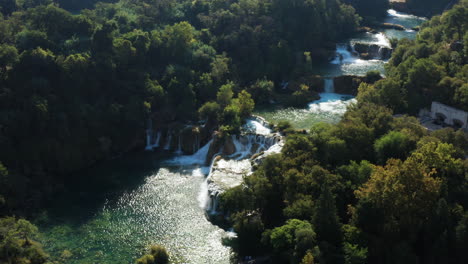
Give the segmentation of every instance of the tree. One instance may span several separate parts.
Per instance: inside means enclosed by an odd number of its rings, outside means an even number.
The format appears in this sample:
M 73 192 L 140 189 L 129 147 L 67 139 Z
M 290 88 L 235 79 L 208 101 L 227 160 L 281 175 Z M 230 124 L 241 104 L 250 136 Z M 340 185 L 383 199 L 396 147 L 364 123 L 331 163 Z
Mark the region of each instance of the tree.
M 399 82 L 393 79 L 384 79 L 375 83 L 375 86 L 378 91 L 381 104 L 391 109 L 396 113 L 401 113 L 405 111 L 407 107 L 407 101 L 405 91 L 401 86 Z
M 136 260 L 136 264 L 168 264 L 169 262 L 169 255 L 164 247 L 163 247 L 159 245 L 152 245 L 150 248 L 149 253 Z
M 2 241 L 0 244 L 0 261 L 7 263 L 35 263 L 39 264 L 46 263 L 49 257 L 43 250 L 41 245 L 31 239 L 37 237 L 37 228 L 29 222 L 23 219 L 18 220 L 13 217 L 8 217 L 4 218 L 0 218 L 0 237 L 2 237 Z
M 0 10 L 2 14 L 6 16 L 6 15 L 10 15 L 12 12 L 16 10 L 17 6 L 16 0 L 0 0 Z
M 276 254 L 285 261 L 292 263 L 296 263 L 303 259 L 308 250 L 313 250 L 316 245 L 315 234 L 311 224 L 308 222 L 295 219 L 290 219 L 283 226 L 273 229 L 269 235 L 269 241 Z M 294 259 L 287 259 L 289 256 L 294 256 Z
M 415 147 L 414 144 L 406 134 L 400 132 L 392 131 L 387 134 L 376 140 L 374 144 L 374 148 L 378 158 L 381 163 L 385 163 L 389 158 L 404 159 L 408 156 L 410 151 Z
M 220 105 L 218 103 L 214 102 L 208 102 L 199 108 L 198 112 L 201 119 L 213 120 L 217 120 L 217 118 L 221 109 Z
M 247 88 L 247 90 L 252 96 L 256 104 L 260 105 L 264 104 L 268 104 L 271 98 L 273 91 L 274 87 L 274 83 L 271 81 L 264 79 L 260 80 L 258 80 L 253 84 Z
M 255 211 L 243 211 L 233 215 L 232 217 L 234 225 L 233 224 L 234 229 L 238 235 L 239 254 L 244 255 L 257 255 L 261 249 L 260 239 L 262 234 L 264 230 L 264 225 L 262 221 L 259 213 Z
M 52 43 L 49 40 L 46 34 L 43 32 L 35 30 L 27 30 L 27 29 L 22 31 L 16 35 L 16 47 L 17 47 L 19 51 L 28 50 L 34 49 L 40 47 L 44 49 L 48 49 L 52 47 Z
M 13 46 L 12 46 L 4 44 L 0 46 L 0 72 L 5 72 L 8 66 L 13 66 L 19 59 L 18 53 L 17 49 Z
M 169 263 L 169 255 L 164 247 L 163 247 L 159 245 L 154 245 L 150 247 L 150 253 L 154 258 L 155 259 L 155 263 L 160 264 L 165 264 Z
M 431 213 L 440 195 L 441 180 L 433 177 L 435 172 L 430 170 L 425 166 L 409 157 L 406 161 L 394 160 L 390 159 L 385 167 L 376 167 L 367 183 L 355 192 L 358 199 L 357 205 L 353 212 L 353 223 L 367 234 L 369 238 L 369 262 L 380 261 L 412 261 L 414 257 L 410 247 L 416 243 L 419 235 Z
M 217 94 L 217 103 L 223 108 L 231 104 L 233 96 L 233 89 L 234 85 L 232 82 L 228 82 L 227 84 L 221 86 Z
M 313 214 L 313 221 L 317 234 L 317 239 L 319 243 L 320 253 L 321 251 L 320 259 L 327 263 L 343 263 L 343 254 L 342 250 L 343 236 L 341 224 L 337 214 L 337 211 L 335 203 L 335 199 L 327 183 L 322 184 L 322 191 L 317 203 L 314 216 Z
M 468 212 L 465 212 L 456 227 L 456 244 L 458 251 L 458 256 L 462 262 L 468 260 L 468 258 L 466 255 L 466 249 L 468 245 Z
M 314 263 L 314 258 L 311 252 L 309 250 L 306 255 L 304 257 L 301 262 L 301 264 L 314 264 L 315 262 Z
M 250 116 L 254 110 L 255 104 L 254 100 L 252 99 L 250 94 L 245 90 L 242 90 L 238 95 L 238 96 L 236 100 L 237 104 L 239 105 L 240 115 L 242 118 L 246 118 Z

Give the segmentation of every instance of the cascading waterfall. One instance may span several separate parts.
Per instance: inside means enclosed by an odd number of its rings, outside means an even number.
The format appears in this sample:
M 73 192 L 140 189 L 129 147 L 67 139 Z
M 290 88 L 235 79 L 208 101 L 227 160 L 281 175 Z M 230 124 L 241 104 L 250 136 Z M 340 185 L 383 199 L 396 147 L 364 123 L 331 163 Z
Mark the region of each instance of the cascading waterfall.
M 384 58 L 383 57 L 383 53 L 384 47 L 380 46 L 379 51 L 378 49 L 378 54 L 379 58 L 377 58 L 383 60 Z
M 332 78 L 328 78 L 324 80 L 324 92 L 327 93 L 334 93 L 334 80 Z
M 217 209 L 219 201 L 219 193 L 216 193 L 214 194 L 210 197 L 211 203 L 209 210 L 210 210 L 210 214 L 215 215 L 213 214 L 217 214 Z
M 386 35 L 380 32 L 381 33 L 376 34 L 375 37 L 378 40 L 375 42 L 371 42 L 380 46 L 387 47 L 391 47 L 390 41 L 389 40 Z
M 181 137 L 179 134 L 178 139 L 178 145 L 177 149 L 175 153 L 179 155 L 183 154 L 182 148 L 181 145 Z
M 336 56 L 334 60 L 331 63 L 336 65 L 350 63 L 354 62 L 356 58 L 354 57 L 352 53 L 349 49 L 349 45 L 347 44 L 337 44 L 336 51 Z
M 146 132 L 146 148 L 144 149 L 148 150 L 152 150 L 151 143 L 151 135 L 152 131 L 149 129 L 147 129 Z
M 154 137 L 155 132 L 149 129 L 147 131 L 147 143 L 145 149 L 148 150 L 152 150 L 159 147 L 159 144 L 161 136 L 161 132 L 159 130 L 156 134 L 156 137 Z M 154 142 L 153 140 L 154 138 Z
M 164 148 L 164 150 L 170 150 L 171 143 L 172 139 L 172 133 L 170 129 L 167 134 L 166 141 Z
M 205 164 L 211 144 L 212 144 L 213 140 L 210 140 L 209 142 L 192 155 L 184 155 L 175 157 L 172 159 L 167 161 L 167 163 L 171 164 L 188 165 L 205 165 Z
M 235 147 L 235 153 L 226 157 L 218 158 L 215 156 L 210 173 L 207 178 L 208 190 L 208 200 L 205 209 L 209 214 L 214 215 L 218 213 L 217 211 L 219 195 L 226 190 L 237 186 L 241 184 L 244 176 L 249 176 L 252 172 L 252 161 L 250 157 L 260 155 L 253 160 L 257 164 L 268 155 L 281 152 L 283 144 L 282 138 L 277 134 L 270 133 L 269 135 L 255 134 L 246 134 L 238 136 L 231 136 L 232 143 Z

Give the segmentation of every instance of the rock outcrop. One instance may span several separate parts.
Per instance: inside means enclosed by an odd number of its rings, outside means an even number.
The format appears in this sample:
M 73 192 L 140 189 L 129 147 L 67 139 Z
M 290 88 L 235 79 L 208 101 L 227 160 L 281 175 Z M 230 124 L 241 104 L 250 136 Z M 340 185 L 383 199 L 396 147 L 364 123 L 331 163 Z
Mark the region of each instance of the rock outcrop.
M 176 151 L 188 155 L 190 155 L 198 151 L 198 149 L 209 141 L 211 137 L 211 132 L 207 126 L 201 125 L 185 125 L 178 122 L 154 128 L 151 126 L 147 130 L 146 150 L 160 149 L 167 151 Z
M 362 43 L 358 42 L 353 45 L 355 51 L 359 54 L 360 58 L 368 60 L 369 59 L 375 59 L 386 60 L 390 58 L 393 50 L 389 47 L 383 46 L 377 44 L 367 43 Z
M 334 78 L 334 85 L 335 93 L 343 94 L 356 95 L 357 95 L 359 85 L 363 82 L 366 78 L 362 76 L 345 75 L 343 76 L 339 76 Z
M 387 29 L 392 29 L 402 31 L 406 30 L 406 28 L 404 26 L 396 24 L 388 23 L 383 23 L 379 26 L 382 28 Z

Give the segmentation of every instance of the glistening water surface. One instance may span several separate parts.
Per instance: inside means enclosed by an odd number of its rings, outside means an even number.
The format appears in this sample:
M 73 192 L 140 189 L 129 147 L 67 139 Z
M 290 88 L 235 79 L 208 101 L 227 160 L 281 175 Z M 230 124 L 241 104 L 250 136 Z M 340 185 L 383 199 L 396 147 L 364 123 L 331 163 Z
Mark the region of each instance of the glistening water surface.
M 125 264 L 134 263 L 135 259 L 143 254 L 146 246 L 153 244 L 163 244 L 171 254 L 171 258 L 174 263 L 230 263 L 231 249 L 222 244 L 223 237 L 231 235 L 210 223 L 207 219 L 198 199 L 200 195 L 200 187 L 205 180 L 205 175 L 209 172 L 209 168 L 198 165 L 187 165 L 195 162 L 186 159 L 184 163 L 177 162 L 167 163 L 168 157 L 158 157 L 148 154 L 113 161 L 91 170 L 84 175 L 76 176 L 90 178 L 89 182 L 85 183 L 93 186 L 76 188 L 86 191 L 70 193 L 69 197 L 62 199 L 64 203 L 59 202 L 48 216 L 55 221 L 42 219 L 40 226 L 44 234 L 43 242 L 48 251 L 59 258 L 65 249 L 70 251 L 73 255 L 65 261 L 72 264 L 93 263 Z M 115 187 L 101 186 L 103 190 L 98 191 L 100 183 L 93 182 L 93 175 L 104 174 L 118 182 Z M 96 193 L 107 193 L 101 196 Z
M 321 99 L 313 102 L 306 109 L 294 108 L 275 108 L 273 107 L 260 109 L 256 111 L 256 114 L 261 116 L 272 123 L 276 123 L 283 120 L 287 120 L 293 124 L 296 129 L 310 129 L 312 125 L 320 122 L 335 123 L 339 122 L 343 114 L 345 113 L 348 106 L 356 101 L 352 96 L 333 93 L 320 93 Z

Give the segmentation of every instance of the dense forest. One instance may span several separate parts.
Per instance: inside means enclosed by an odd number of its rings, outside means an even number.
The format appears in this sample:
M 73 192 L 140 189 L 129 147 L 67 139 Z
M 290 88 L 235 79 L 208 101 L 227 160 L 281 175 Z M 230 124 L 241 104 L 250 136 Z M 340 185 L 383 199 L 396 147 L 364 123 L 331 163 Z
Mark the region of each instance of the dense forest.
M 27 221 L 9 215 L 30 217 L 56 193 L 65 191 L 67 178 L 72 173 L 96 163 L 143 147 L 148 120 L 158 123 L 205 121 L 226 135 L 238 132 L 244 118 L 250 116 L 255 105 L 268 104 L 273 93 L 282 93 L 295 102 L 312 101 L 320 87 L 299 87 L 284 91 L 279 84 L 311 74 L 311 66 L 328 60 L 334 55 L 336 44 L 367 26 L 376 25 L 389 8 L 389 1 L 349 0 L 105 0 L 0 0 L 0 217 L 0 263 L 47 263 L 48 257 L 36 241 L 38 229 Z M 468 246 L 468 136 L 464 131 L 450 128 L 429 132 L 420 126 L 416 118 L 400 114 L 415 114 L 435 100 L 468 111 L 468 0 L 462 0 L 451 9 L 432 18 L 422 26 L 416 40 L 394 41 L 395 49 L 386 69 L 386 78 L 372 83 L 363 82 L 359 87 L 356 105 L 352 106 L 337 125 L 325 124 L 314 125 L 308 132 L 294 130 L 288 123 L 278 124 L 277 129 L 286 135 L 286 144 L 281 154 L 268 157 L 242 185 L 224 193 L 221 198 L 221 209 L 239 237 L 233 246 L 240 256 L 272 256 L 276 263 L 467 263 L 468 259 L 464 251 Z M 413 1 L 407 1 L 408 8 L 431 14 L 441 12 L 451 1 Z M 155 247 L 137 263 L 167 262 L 167 253 L 161 247 Z

